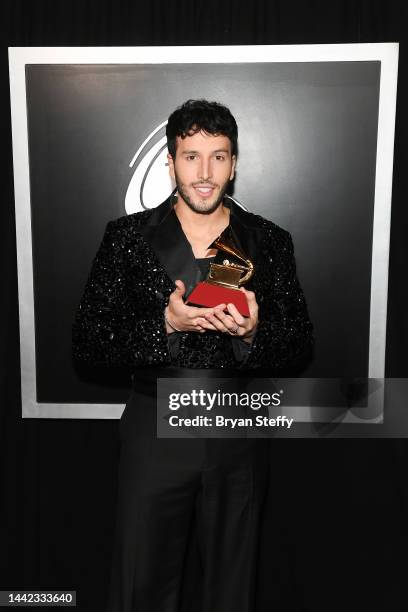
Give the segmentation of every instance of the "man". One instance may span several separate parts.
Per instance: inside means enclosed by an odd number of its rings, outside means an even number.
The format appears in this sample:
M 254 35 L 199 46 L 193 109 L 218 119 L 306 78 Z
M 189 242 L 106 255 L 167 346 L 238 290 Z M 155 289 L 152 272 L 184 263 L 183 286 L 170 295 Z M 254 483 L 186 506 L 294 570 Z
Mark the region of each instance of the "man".
M 178 192 L 156 208 L 110 221 L 95 259 L 73 327 L 74 356 L 79 360 L 110 366 L 126 366 L 132 370 L 133 390 L 120 421 L 121 451 L 116 535 L 108 612 L 179 612 L 184 570 L 184 561 L 191 524 L 197 530 L 202 571 L 200 597 L 197 605 L 200 612 L 252 612 L 255 608 L 256 561 L 260 522 L 268 475 L 268 452 L 267 439 L 165 439 L 156 437 L 156 381 L 157 377 L 202 378 L 234 377 L 264 371 L 270 375 L 297 363 L 312 344 L 312 329 L 303 295 L 296 276 L 291 237 L 287 232 L 260 216 L 244 211 L 225 195 L 237 163 L 237 124 L 227 107 L 202 100 L 189 100 L 169 116 L 167 132 L 169 169 Z M 206 309 L 185 302 L 198 281 L 205 279 L 211 260 L 221 264 L 226 255 L 208 246 L 228 227 L 241 250 L 254 262 L 255 272 L 246 289 L 241 289 L 248 301 L 249 317 L 242 316 L 231 302 Z

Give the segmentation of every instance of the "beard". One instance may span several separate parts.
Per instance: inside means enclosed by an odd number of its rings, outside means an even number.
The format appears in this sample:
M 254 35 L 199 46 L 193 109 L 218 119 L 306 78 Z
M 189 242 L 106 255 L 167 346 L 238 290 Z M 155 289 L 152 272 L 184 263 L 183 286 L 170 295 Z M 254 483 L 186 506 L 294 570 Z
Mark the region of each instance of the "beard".
M 229 180 L 222 185 L 217 196 L 214 200 L 193 200 L 187 192 L 186 187 L 183 183 L 181 183 L 176 173 L 175 175 L 175 180 L 178 194 L 189 207 L 193 211 L 200 214 L 211 214 L 219 207 L 223 200 L 228 187 Z M 192 185 L 190 189 L 195 189 Z

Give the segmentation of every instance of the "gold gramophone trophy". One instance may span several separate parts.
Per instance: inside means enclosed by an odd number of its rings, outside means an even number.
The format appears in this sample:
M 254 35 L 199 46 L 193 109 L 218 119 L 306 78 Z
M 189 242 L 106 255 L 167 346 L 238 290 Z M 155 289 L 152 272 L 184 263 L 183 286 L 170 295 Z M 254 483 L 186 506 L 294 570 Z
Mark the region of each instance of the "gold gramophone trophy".
M 241 314 L 248 317 L 250 315 L 247 300 L 245 294 L 238 289 L 243 285 L 251 278 L 254 273 L 254 266 L 252 262 L 236 245 L 233 238 L 230 225 L 209 245 L 208 249 L 216 248 L 234 257 L 244 263 L 240 264 L 225 259 L 222 264 L 211 263 L 209 272 L 206 280 L 198 283 L 189 296 L 186 302 L 192 304 L 199 306 L 212 307 L 222 303 L 233 303 Z

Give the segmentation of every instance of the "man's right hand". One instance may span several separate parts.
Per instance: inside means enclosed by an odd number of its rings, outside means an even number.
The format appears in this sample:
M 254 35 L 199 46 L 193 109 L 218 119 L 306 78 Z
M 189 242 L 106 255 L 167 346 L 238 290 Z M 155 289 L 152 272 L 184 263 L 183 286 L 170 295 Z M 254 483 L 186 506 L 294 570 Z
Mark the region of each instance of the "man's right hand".
M 180 280 L 175 280 L 176 288 L 169 296 L 169 303 L 165 310 L 166 328 L 168 334 L 172 333 L 176 330 L 185 332 L 194 331 L 204 333 L 208 328 L 201 327 L 200 322 L 205 323 L 204 314 L 209 313 L 214 314 L 215 308 L 208 308 L 191 306 L 186 305 L 183 300 L 183 296 L 185 292 L 185 284 Z M 219 304 L 216 308 L 224 310 L 227 304 Z M 170 327 L 174 324 L 174 328 Z

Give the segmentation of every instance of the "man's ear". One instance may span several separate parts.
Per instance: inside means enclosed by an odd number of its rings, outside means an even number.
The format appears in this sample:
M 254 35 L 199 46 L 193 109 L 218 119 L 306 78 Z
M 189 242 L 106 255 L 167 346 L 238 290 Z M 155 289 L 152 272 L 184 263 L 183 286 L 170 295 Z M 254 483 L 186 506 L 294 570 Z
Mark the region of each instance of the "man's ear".
M 233 155 L 232 158 L 232 167 L 230 176 L 230 180 L 232 180 L 234 178 L 235 174 L 236 163 L 237 161 L 236 155 Z
M 174 179 L 175 179 L 174 165 L 174 161 L 172 155 L 169 153 L 168 152 L 167 156 L 169 171 L 170 176 Z

